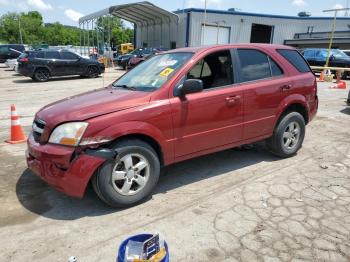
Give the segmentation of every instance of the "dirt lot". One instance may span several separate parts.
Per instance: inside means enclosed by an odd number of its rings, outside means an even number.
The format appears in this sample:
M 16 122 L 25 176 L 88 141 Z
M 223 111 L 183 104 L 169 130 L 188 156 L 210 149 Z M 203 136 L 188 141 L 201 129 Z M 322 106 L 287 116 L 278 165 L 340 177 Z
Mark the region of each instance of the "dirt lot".
M 345 106 L 346 90 L 328 90 L 329 83 L 319 85 L 320 108 L 317 118 L 308 126 L 304 146 L 297 156 L 282 160 L 274 157 L 259 143 L 249 150 L 229 150 L 177 164 L 166 169 L 152 198 L 137 207 L 120 210 L 110 209 L 97 199 L 90 188 L 83 200 L 73 199 L 55 191 L 26 169 L 24 157 L 25 144 L 9 145 L 3 142 L 9 135 L 9 105 L 15 103 L 25 129 L 28 133 L 35 112 L 45 104 L 59 99 L 103 86 L 103 78 L 91 79 L 70 78 L 63 80 L 53 80 L 47 83 L 37 83 L 0 67 L 0 203 L 0 261 L 67 261 L 68 257 L 74 255 L 80 261 L 115 261 L 117 249 L 122 239 L 133 233 L 158 231 L 164 235 L 170 248 L 171 261 L 350 261 L 350 109 Z M 104 84 L 109 83 L 124 71 L 109 70 L 105 73 Z

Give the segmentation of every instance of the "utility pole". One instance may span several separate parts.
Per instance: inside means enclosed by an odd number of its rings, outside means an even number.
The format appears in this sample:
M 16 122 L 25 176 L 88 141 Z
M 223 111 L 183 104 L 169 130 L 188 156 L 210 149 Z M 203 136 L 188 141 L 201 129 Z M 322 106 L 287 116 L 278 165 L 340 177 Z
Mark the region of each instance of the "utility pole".
M 21 29 L 20 18 L 20 14 L 18 17 L 19 34 L 20 38 L 20 43 L 23 44 L 22 34 Z
M 349 0 L 347 0 L 346 3 L 346 8 L 349 8 Z M 347 16 L 345 17 L 349 16 L 348 10 L 346 10 L 344 16 Z
M 207 0 L 204 1 L 205 6 L 204 11 L 204 19 L 203 30 L 203 34 L 202 38 L 203 36 L 202 44 L 204 44 L 205 38 L 206 21 L 207 19 Z
M 334 17 L 333 21 L 331 34 L 330 36 L 330 40 L 329 44 L 327 57 L 326 62 L 325 68 L 326 67 L 328 67 L 330 56 L 332 46 L 333 42 L 334 35 L 336 27 L 336 23 L 337 15 L 339 11 L 346 11 L 350 10 L 350 8 L 339 8 L 335 9 L 325 10 L 322 12 L 334 12 Z

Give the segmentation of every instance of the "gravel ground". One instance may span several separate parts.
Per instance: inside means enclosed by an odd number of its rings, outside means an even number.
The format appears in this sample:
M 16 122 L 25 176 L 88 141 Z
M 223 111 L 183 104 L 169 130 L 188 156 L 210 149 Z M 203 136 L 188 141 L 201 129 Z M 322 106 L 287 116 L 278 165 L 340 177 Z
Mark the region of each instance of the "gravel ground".
M 122 70 L 108 69 L 103 78 L 91 79 L 70 78 L 53 80 L 46 83 L 35 83 L 4 68 L 0 68 L 0 187 L 0 261 L 65 261 L 73 254 L 80 261 L 115 261 L 118 245 L 128 235 L 141 232 L 161 232 L 167 240 L 172 261 L 350 261 L 350 108 L 344 105 L 348 90 L 328 90 L 329 83 L 319 83 L 320 110 L 316 119 L 308 126 L 304 146 L 295 157 L 281 160 L 269 154 L 262 143 L 258 143 L 248 150 L 233 149 L 172 165 L 165 170 L 154 195 L 142 204 L 128 209 L 111 209 L 98 200 L 90 188 L 83 200 L 68 197 L 52 189 L 26 169 L 24 157 L 25 144 L 9 145 L 3 142 L 9 135 L 9 105 L 15 103 L 24 128 L 28 132 L 35 112 L 45 104 L 69 96 L 103 86 L 122 74 Z

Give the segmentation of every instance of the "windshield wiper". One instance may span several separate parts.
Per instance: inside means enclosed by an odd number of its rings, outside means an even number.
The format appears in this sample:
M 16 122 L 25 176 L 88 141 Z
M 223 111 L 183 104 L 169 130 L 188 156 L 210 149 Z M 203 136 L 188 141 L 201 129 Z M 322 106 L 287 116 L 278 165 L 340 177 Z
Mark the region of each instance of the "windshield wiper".
M 113 85 L 113 87 L 120 87 L 125 89 L 134 90 L 138 90 L 136 88 L 131 86 L 125 85 Z

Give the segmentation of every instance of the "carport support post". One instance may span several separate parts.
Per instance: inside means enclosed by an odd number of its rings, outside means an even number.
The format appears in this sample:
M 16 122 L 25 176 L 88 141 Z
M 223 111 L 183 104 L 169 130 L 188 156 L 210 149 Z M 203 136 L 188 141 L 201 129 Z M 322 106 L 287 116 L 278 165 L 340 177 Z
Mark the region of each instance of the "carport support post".
M 110 52 L 112 50 L 111 45 L 111 34 L 110 19 L 110 15 L 108 15 L 108 36 L 109 50 Z
M 87 36 L 88 48 L 88 52 L 89 54 L 90 46 L 90 39 L 89 34 L 90 36 L 89 28 L 89 24 L 90 20 L 88 21 L 87 22 L 88 33 L 87 31 L 88 35 Z
M 80 47 L 80 55 L 82 55 L 82 37 L 81 32 L 82 34 L 81 29 L 81 24 L 79 21 L 79 33 Z
M 96 36 L 96 44 L 97 45 L 93 46 L 97 48 L 98 46 L 98 18 L 96 18 L 95 23 L 94 32 Z
M 82 29 L 83 27 L 83 33 L 82 31 L 83 35 L 83 46 L 84 56 L 86 54 L 85 45 L 85 20 L 83 23 Z

